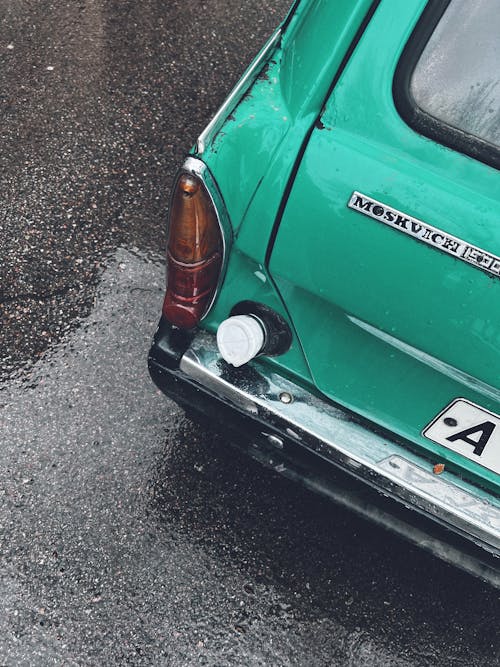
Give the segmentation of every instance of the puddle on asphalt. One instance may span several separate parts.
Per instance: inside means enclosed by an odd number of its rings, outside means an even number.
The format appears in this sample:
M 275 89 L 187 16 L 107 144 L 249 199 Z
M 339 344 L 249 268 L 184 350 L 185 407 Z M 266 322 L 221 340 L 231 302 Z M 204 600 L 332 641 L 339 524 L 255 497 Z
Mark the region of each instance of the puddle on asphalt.
M 68 654 L 92 664 L 262 664 L 485 665 L 495 648 L 497 598 L 491 590 L 278 477 L 230 450 L 223 438 L 185 418 L 183 411 L 158 392 L 147 375 L 146 356 L 159 314 L 164 287 L 163 258 L 120 248 L 106 264 L 91 313 L 33 366 L 3 386 L 0 403 L 0 479 L 3 570 L 12 573 L 8 587 L 16 597 L 8 603 L 17 612 L 3 619 L 0 646 L 3 655 L 18 655 L 19 643 L 37 647 L 43 661 L 67 662 Z M 432 647 L 423 655 L 421 645 Z
M 52 329 L 57 330 L 53 335 L 43 336 L 42 352 L 36 345 L 31 358 L 23 358 L 23 353 L 15 359 L 17 363 L 13 364 L 3 356 L 3 365 L 0 369 L 0 391 L 10 386 L 22 384 L 32 385 L 42 381 L 57 357 L 74 348 L 78 340 L 84 336 L 89 328 L 97 328 L 98 323 L 108 317 L 110 327 L 115 320 L 119 327 L 120 315 L 118 308 L 122 308 L 123 294 L 135 295 L 135 303 L 141 302 L 152 310 L 149 319 L 151 323 L 150 334 L 159 317 L 165 279 L 165 273 L 163 257 L 157 253 L 142 251 L 136 248 L 129 249 L 119 248 L 102 263 L 102 270 L 85 287 L 85 294 L 81 297 L 72 318 L 67 311 L 64 316 L 65 324 L 58 329 L 55 323 Z M 15 328 L 12 334 L 3 328 L 0 338 L 7 338 L 11 335 L 18 335 Z M 35 326 L 28 317 L 21 326 L 25 328 Z M 117 303 L 117 309 L 113 309 L 113 302 Z M 60 307 L 65 308 L 64 298 Z M 50 324 L 45 330 L 51 329 Z

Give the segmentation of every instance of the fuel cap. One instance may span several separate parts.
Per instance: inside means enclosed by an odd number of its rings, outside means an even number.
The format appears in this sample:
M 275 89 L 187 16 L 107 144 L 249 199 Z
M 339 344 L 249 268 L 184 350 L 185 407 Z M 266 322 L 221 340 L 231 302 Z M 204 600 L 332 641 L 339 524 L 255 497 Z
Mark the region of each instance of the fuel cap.
M 237 315 L 224 320 L 219 326 L 217 332 L 217 343 L 219 351 L 224 360 L 230 364 L 236 367 L 242 366 L 259 354 L 263 347 L 265 342 L 265 333 L 263 325 L 257 318 L 249 315 Z

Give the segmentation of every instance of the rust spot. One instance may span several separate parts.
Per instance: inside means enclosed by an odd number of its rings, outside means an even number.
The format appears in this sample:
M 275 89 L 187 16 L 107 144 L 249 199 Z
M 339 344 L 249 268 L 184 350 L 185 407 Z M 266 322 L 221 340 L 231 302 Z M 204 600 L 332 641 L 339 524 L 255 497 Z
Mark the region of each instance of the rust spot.
M 258 76 L 257 79 L 262 80 L 269 81 L 270 78 L 268 72 L 270 68 L 270 64 L 268 63 L 263 69 Z

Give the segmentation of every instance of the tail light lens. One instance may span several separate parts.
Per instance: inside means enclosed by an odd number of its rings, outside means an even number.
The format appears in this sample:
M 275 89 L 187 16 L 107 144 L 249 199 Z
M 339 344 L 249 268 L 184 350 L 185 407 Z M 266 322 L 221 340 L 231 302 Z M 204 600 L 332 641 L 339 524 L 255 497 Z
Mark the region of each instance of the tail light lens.
M 197 325 L 210 307 L 216 291 L 222 266 L 223 246 L 223 239 L 216 212 L 210 196 L 202 180 L 192 173 L 182 173 L 176 183 L 171 208 L 167 249 L 167 289 L 163 306 L 163 314 L 171 323 L 180 328 L 190 329 Z

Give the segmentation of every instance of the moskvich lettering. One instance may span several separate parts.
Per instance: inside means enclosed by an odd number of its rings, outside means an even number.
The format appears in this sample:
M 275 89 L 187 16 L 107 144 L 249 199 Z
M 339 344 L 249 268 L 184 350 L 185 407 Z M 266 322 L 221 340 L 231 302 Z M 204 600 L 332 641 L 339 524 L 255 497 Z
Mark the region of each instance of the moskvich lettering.
M 441 234 L 437 232 L 436 232 L 431 235 L 431 239 L 434 244 L 437 245 L 442 245 L 445 239 L 445 237 Z
M 348 203 L 349 208 L 356 210 L 366 216 L 379 221 L 390 227 L 426 244 L 495 276 L 500 278 L 500 258 L 463 241 L 417 219 L 403 213 L 367 196 L 355 191 L 352 194 Z
M 404 217 L 398 214 L 395 221 L 394 220 L 394 224 L 405 229 L 407 229 L 406 224 L 410 222 L 409 218 Z
M 353 205 L 355 207 L 366 211 L 370 211 L 372 204 L 373 203 L 368 200 L 364 200 L 361 196 L 357 196 L 355 201 Z

